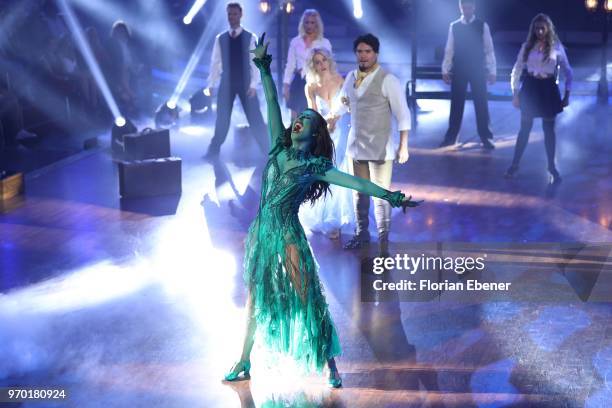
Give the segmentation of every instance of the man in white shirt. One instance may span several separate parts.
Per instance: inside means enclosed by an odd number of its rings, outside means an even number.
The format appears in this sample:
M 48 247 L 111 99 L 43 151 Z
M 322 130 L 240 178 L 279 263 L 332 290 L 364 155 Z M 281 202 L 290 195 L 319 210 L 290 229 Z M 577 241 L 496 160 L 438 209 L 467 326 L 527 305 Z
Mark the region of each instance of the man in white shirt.
M 495 83 L 496 73 L 496 62 L 492 40 L 489 27 L 486 22 L 476 18 L 475 14 L 475 0 L 459 0 L 459 6 L 462 14 L 461 18 L 455 21 L 450 25 L 442 68 L 443 81 L 451 85 L 451 105 L 448 130 L 440 147 L 455 145 L 461 125 L 464 109 L 468 82 L 472 91 L 478 131 L 484 149 L 495 149 L 490 140 L 494 137 L 489 127 L 489 117 L 487 95 L 487 81 L 491 84 Z
M 353 174 L 371 181 L 386 189 L 390 188 L 394 158 L 402 165 L 408 160 L 408 134 L 411 126 L 410 115 L 403 89 L 398 78 L 382 69 L 378 64 L 379 41 L 373 34 L 367 34 L 357 38 L 354 42 L 354 51 L 357 58 L 358 68 L 347 75 L 341 92 L 350 108 L 351 118 L 351 127 L 348 138 L 347 155 L 351 158 Z M 357 249 L 369 242 L 368 221 L 370 202 L 369 196 L 355 192 L 354 199 L 357 224 L 354 237 L 345 245 L 345 249 Z M 375 216 L 379 235 L 380 253 L 383 257 L 388 255 L 388 241 L 391 213 L 391 207 L 385 200 L 374 198 L 375 208 Z M 392 116 L 396 118 L 400 139 L 399 148 L 395 151 L 392 134 Z M 332 128 L 340 114 L 346 112 L 346 106 L 332 113 L 330 119 Z
M 214 158 L 218 156 L 221 146 L 226 139 L 230 124 L 233 105 L 235 97 L 239 97 L 253 135 L 263 152 L 267 154 L 267 132 L 260 109 L 256 91 L 256 87 L 259 81 L 259 73 L 251 59 L 250 50 L 255 48 L 257 37 L 240 26 L 242 15 L 242 6 L 236 2 L 227 3 L 227 16 L 230 29 L 217 35 L 212 52 L 211 63 L 207 87 L 207 94 L 220 81 L 217 98 L 217 114 L 214 135 L 205 158 Z

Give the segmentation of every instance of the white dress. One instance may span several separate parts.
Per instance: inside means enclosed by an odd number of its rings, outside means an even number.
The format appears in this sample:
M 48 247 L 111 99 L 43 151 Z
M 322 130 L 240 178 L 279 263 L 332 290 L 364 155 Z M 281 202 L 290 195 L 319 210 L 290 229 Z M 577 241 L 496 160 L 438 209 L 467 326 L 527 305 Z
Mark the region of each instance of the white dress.
M 316 201 L 312 206 L 308 201 L 300 206 L 299 217 L 302 225 L 314 232 L 320 232 L 325 234 L 329 234 L 345 225 L 354 223 L 355 216 L 354 213 L 352 190 L 346 188 L 334 185 L 330 185 L 330 193 Z M 339 170 L 350 174 L 349 159 L 346 154 L 347 142 L 347 121 L 339 120 L 336 125 L 334 132 L 330 134 L 335 146 L 335 167 Z M 325 117 L 330 112 L 331 108 L 325 99 L 316 95 L 316 103 L 320 114 Z M 339 91 L 332 100 L 332 105 L 341 103 Z

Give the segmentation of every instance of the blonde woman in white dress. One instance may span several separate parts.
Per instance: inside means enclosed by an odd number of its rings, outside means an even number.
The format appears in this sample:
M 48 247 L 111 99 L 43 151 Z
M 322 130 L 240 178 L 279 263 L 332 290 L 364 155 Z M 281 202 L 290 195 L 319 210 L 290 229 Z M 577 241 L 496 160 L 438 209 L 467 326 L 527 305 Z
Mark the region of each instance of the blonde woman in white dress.
M 327 119 L 329 132 L 335 147 L 335 157 L 336 167 L 342 171 L 349 172 L 349 164 L 346 154 L 346 127 L 339 123 L 337 117 L 333 120 L 328 116 L 332 110 L 337 104 L 341 104 L 340 91 L 345 79 L 336 71 L 336 64 L 330 51 L 326 48 L 313 48 L 305 62 L 306 78 L 305 94 L 309 108 L 315 110 Z M 313 205 L 303 205 L 300 210 L 300 218 L 304 226 L 308 227 L 311 231 L 323 233 L 331 239 L 339 239 L 342 226 L 354 223 L 353 197 L 350 190 L 331 186 L 331 194 L 323 200 L 319 200 Z
M 291 116 L 294 120 L 298 113 L 303 111 L 307 106 L 307 102 L 303 90 L 306 83 L 305 81 L 307 60 L 313 49 L 318 48 L 325 48 L 332 52 L 332 46 L 329 40 L 324 37 L 324 27 L 323 22 L 319 13 L 316 9 L 306 9 L 301 16 L 298 27 L 298 35 L 290 41 L 285 69 L 283 79 L 283 96 L 285 100 L 287 108 L 291 110 Z

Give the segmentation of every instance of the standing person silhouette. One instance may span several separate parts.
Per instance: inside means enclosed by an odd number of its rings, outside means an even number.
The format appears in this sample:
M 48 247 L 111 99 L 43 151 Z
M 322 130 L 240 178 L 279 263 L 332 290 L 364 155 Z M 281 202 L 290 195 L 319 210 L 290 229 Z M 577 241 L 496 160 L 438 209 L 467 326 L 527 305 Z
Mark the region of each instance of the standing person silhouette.
M 459 6 L 462 14 L 461 18 L 450 24 L 442 68 L 443 81 L 451 85 L 451 105 L 449 119 L 449 126 L 444 139 L 440 147 L 452 146 L 456 143 L 463 117 L 468 83 L 470 84 L 474 103 L 478 133 L 484 148 L 490 150 L 496 146 L 489 140 L 494 137 L 489 127 L 489 114 L 487 96 L 487 83 L 494 84 L 496 77 L 496 62 L 491 34 L 488 24 L 475 16 L 475 0 L 459 0 Z
M 205 92 L 210 95 L 213 87 L 220 81 L 217 98 L 217 113 L 214 134 L 205 157 L 209 159 L 214 159 L 219 155 L 221 146 L 225 141 L 229 130 L 234 101 L 238 95 L 249 123 L 251 133 L 265 155 L 268 151 L 268 147 L 264 137 L 265 133 L 265 126 L 259 105 L 256 89 L 258 82 L 258 75 L 257 70 L 251 60 L 249 50 L 254 48 L 257 40 L 255 35 L 241 27 L 242 9 L 241 3 L 231 2 L 226 6 L 229 29 L 217 35 L 213 48 L 207 87 Z
M 512 72 L 511 83 L 513 94 L 513 105 L 521 110 L 521 124 L 517 139 L 512 163 L 504 175 L 508 178 L 514 177 L 518 169 L 520 161 L 526 147 L 533 124 L 534 118 L 541 117 L 542 121 L 550 184 L 557 184 L 561 182 L 561 177 L 555 165 L 555 149 L 556 145 L 555 118 L 568 105 L 573 75 L 572 70 L 563 46 L 558 38 L 552 20 L 546 14 L 538 14 L 532 20 L 526 42 L 522 45 Z M 557 67 L 560 67 L 565 77 L 565 93 L 562 100 L 556 80 Z M 524 79 L 519 90 L 522 75 Z

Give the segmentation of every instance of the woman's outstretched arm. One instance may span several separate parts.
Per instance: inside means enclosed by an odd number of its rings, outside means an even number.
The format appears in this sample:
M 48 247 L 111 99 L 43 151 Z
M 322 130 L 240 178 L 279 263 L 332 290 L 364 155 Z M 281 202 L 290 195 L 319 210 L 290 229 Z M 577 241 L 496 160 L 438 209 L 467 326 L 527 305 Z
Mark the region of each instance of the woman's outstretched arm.
M 271 141 L 271 146 L 274 146 L 279 138 L 281 138 L 285 130 L 283 123 L 278 99 L 277 90 L 271 74 L 270 67 L 272 57 L 267 52 L 268 43 L 264 44 L 265 32 L 259 40 L 254 50 L 250 50 L 254 55 L 253 61 L 260 71 L 261 79 L 267 104 L 268 120 L 268 130 Z
M 315 176 L 318 180 L 348 188 L 355 190 L 361 193 L 386 200 L 394 207 L 402 207 L 404 210 L 408 207 L 417 207 L 422 201 L 411 201 L 411 197 L 406 198 L 404 194 L 400 191 L 391 192 L 375 184 L 368 180 L 345 173 L 333 168 L 331 168 L 321 175 Z

